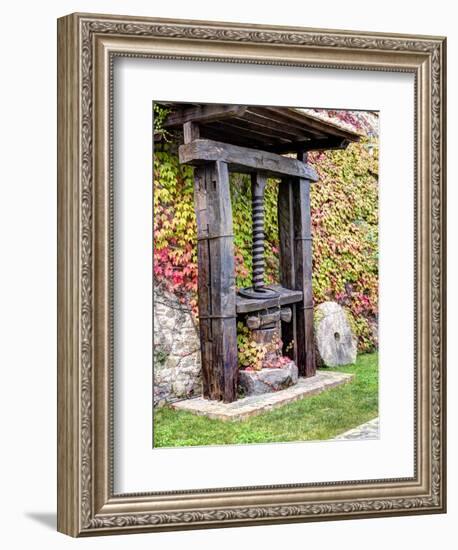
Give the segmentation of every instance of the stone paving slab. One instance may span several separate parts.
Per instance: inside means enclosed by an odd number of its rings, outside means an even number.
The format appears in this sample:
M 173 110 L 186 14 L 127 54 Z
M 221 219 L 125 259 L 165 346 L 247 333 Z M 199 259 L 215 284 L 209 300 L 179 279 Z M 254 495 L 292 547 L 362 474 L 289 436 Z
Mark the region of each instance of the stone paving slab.
M 318 394 L 328 389 L 347 383 L 353 379 L 353 374 L 320 370 L 314 377 L 299 379 L 297 384 L 286 389 L 271 393 L 249 396 L 238 400 L 232 403 L 224 403 L 217 401 L 212 401 L 199 397 L 176 402 L 171 405 L 174 409 L 187 411 L 213 419 L 228 421 L 239 421 L 268 411 L 309 396 Z
M 379 439 L 379 419 L 378 417 L 370 421 L 345 432 L 333 439 L 340 440 L 374 440 Z

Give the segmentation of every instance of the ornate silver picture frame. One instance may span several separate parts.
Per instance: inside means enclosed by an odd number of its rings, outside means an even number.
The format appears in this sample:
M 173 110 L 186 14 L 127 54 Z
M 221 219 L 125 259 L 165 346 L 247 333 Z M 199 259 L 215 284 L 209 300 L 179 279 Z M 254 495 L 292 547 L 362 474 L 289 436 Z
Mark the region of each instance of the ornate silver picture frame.
M 409 36 L 361 32 L 87 14 L 74 14 L 58 19 L 58 521 L 58 530 L 74 537 L 135 532 L 238 526 L 446 512 L 445 434 L 445 37 Z M 113 95 L 112 66 L 116 56 L 172 60 L 293 66 L 411 73 L 415 80 L 415 241 L 415 303 L 414 476 L 407 478 L 307 483 L 189 490 L 116 494 L 113 487 L 113 228 L 113 148 L 112 137 Z

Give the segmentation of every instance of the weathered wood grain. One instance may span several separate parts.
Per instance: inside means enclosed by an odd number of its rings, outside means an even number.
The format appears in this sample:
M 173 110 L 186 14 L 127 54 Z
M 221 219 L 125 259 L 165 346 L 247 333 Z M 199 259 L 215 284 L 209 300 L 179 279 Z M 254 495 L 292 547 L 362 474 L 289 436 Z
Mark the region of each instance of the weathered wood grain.
M 197 122 L 201 129 L 200 138 L 210 139 L 239 146 L 244 146 L 274 153 L 296 153 L 300 151 L 343 147 L 351 141 L 357 141 L 361 135 L 328 120 L 324 120 L 300 109 L 286 107 L 219 105 L 175 103 L 164 124 L 165 129 L 178 127 L 188 122 Z
M 294 247 L 294 235 L 293 202 L 292 185 L 289 178 L 283 178 L 280 182 L 278 189 L 278 199 L 277 203 L 278 213 L 279 244 L 280 266 L 280 282 L 283 287 L 290 289 L 295 289 L 296 285 L 295 272 Z M 292 321 L 287 323 L 281 322 L 281 330 L 283 345 L 283 354 L 289 356 L 297 365 L 296 322 L 296 306 L 292 304 Z M 300 294 L 300 302 L 302 302 L 302 291 Z
M 179 127 L 187 122 L 209 122 L 237 116 L 242 116 L 246 109 L 246 107 L 242 105 L 216 105 L 201 105 L 188 107 L 175 113 L 173 112 L 169 115 L 164 123 L 165 128 Z
M 207 139 L 221 142 L 224 136 L 224 143 L 233 143 L 243 147 L 265 150 L 265 144 L 262 139 L 258 137 L 248 136 L 237 129 L 228 127 L 227 124 L 219 123 L 206 124 L 200 136 L 203 139 Z
M 210 284 L 209 261 L 209 253 L 208 242 L 204 240 L 198 240 L 197 245 L 198 275 L 198 299 L 199 321 L 201 352 L 201 370 L 203 390 L 204 397 L 210 397 L 211 393 L 210 387 L 211 379 L 212 351 L 211 339 L 210 304 Z M 197 226 L 197 235 L 198 239 L 205 237 L 208 233 L 207 199 L 206 194 L 206 187 L 207 173 L 210 169 L 206 164 L 196 168 L 194 172 L 194 198 Z
M 281 315 L 279 308 L 275 308 L 259 314 L 252 316 L 248 316 L 246 319 L 246 326 L 251 329 L 258 329 L 267 325 L 280 321 Z
M 312 117 L 308 116 L 305 119 L 303 113 L 294 109 L 286 109 L 283 107 L 270 107 L 263 107 L 264 110 L 270 113 L 277 119 L 279 124 L 281 124 L 283 120 L 286 123 L 293 123 L 299 125 L 302 131 L 314 135 L 319 138 L 322 138 L 330 135 L 337 136 L 353 141 L 357 141 L 359 139 L 359 135 L 352 131 L 343 128 L 335 124 Z
M 301 376 L 314 376 L 316 372 L 316 366 L 313 335 L 313 302 L 312 279 L 312 245 L 310 199 L 310 180 L 295 177 L 292 181 L 294 224 L 294 255 L 295 277 L 295 288 L 303 291 L 303 302 L 296 305 L 296 319 L 297 327 L 296 334 L 297 356 L 297 365 Z
M 264 115 L 257 112 L 253 107 L 249 107 L 243 116 L 243 120 L 255 126 L 263 129 L 272 131 L 272 135 L 276 136 L 279 131 L 279 135 L 293 141 L 303 134 L 298 128 L 285 125 L 279 125 L 277 121 L 267 117 Z
M 288 175 L 307 179 L 311 181 L 317 181 L 318 177 L 315 171 L 308 165 L 298 160 L 267 152 L 205 139 L 197 139 L 189 143 L 179 146 L 179 158 L 181 163 L 197 165 L 211 161 L 220 161 L 227 164 L 230 170 L 248 173 L 261 172 L 269 176 L 277 176 Z
M 348 140 L 340 137 L 328 137 L 326 138 L 312 139 L 281 144 L 276 145 L 268 150 L 279 154 L 301 151 L 320 151 L 327 150 L 344 149 L 348 146 L 349 142 Z
M 292 289 L 284 288 L 280 285 L 269 285 L 269 288 L 275 290 L 280 296 L 267 299 L 258 299 L 246 298 L 237 294 L 236 301 L 237 314 L 249 313 L 255 311 L 265 310 L 267 308 L 293 304 L 302 300 L 302 291 Z
M 228 167 L 223 161 L 197 167 L 195 174 L 195 206 L 197 221 L 198 251 L 198 298 L 202 362 L 203 394 L 207 398 L 229 402 L 234 401 L 237 396 L 238 363 L 237 356 L 235 277 L 235 270 L 232 229 L 232 212 L 230 198 Z
M 190 121 L 189 121 L 183 124 L 183 135 L 184 143 L 189 143 L 194 140 L 199 138 L 200 136 L 200 129 L 197 123 Z
M 281 126 L 273 124 L 274 128 L 247 120 L 246 115 L 244 115 L 243 120 L 236 118 L 224 121 L 224 126 L 227 128 L 231 128 L 238 132 L 246 135 L 250 138 L 261 139 L 265 141 L 271 140 L 275 142 L 286 140 L 290 143 L 292 137 L 290 133 L 284 132 Z

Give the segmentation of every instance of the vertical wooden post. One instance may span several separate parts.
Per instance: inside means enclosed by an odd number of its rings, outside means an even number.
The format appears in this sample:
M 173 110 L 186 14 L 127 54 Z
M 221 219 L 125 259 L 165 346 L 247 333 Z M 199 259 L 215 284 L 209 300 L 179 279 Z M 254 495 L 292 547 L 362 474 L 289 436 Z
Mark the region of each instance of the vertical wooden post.
M 280 284 L 284 287 L 290 289 L 296 289 L 294 250 L 295 248 L 294 237 L 293 200 L 292 182 L 290 178 L 284 178 L 279 182 L 277 206 L 278 210 L 279 247 L 280 265 Z M 292 318 L 290 323 L 281 322 L 281 332 L 283 344 L 283 354 L 289 356 L 297 365 L 296 323 L 296 306 L 292 303 Z
M 185 144 L 189 143 L 195 139 L 198 139 L 200 136 L 200 131 L 199 127 L 195 122 L 189 121 L 183 124 L 183 136 L 184 142 Z
M 294 178 L 293 185 L 294 229 L 294 253 L 296 277 L 296 289 L 303 291 L 303 301 L 296 305 L 297 337 L 297 364 L 301 375 L 307 377 L 316 375 L 316 366 L 313 327 L 313 301 L 312 278 L 312 246 L 311 223 L 310 180 L 299 178 Z M 306 155 L 298 154 L 301 160 L 306 161 Z
M 316 362 L 313 329 L 312 255 L 311 215 L 310 200 L 310 181 L 305 179 L 291 177 L 282 179 L 279 186 L 278 201 L 278 217 L 280 252 L 280 282 L 283 287 L 303 291 L 303 300 L 293 306 L 293 318 L 291 323 L 282 323 L 283 352 L 296 362 L 301 376 L 314 376 L 316 372 Z M 299 159 L 306 162 L 306 156 L 298 155 Z M 293 341 L 295 346 L 290 346 Z
M 303 318 L 305 338 L 305 351 L 306 355 L 305 376 L 314 376 L 316 373 L 316 363 L 314 333 L 314 303 L 313 298 L 312 275 L 313 256 L 312 245 L 311 203 L 310 194 L 311 180 L 299 180 L 299 187 L 298 194 L 301 195 L 301 201 L 303 216 L 302 233 L 297 232 L 301 239 L 298 243 L 303 242 L 302 255 L 302 260 L 303 272 L 301 284 L 304 296 L 303 301 Z M 302 162 L 307 163 L 308 157 L 307 152 L 299 152 L 297 156 Z
M 195 167 L 195 206 L 197 221 L 198 253 L 198 296 L 202 365 L 203 394 L 206 398 L 231 402 L 237 398 L 238 366 L 237 353 L 235 269 L 233 242 L 232 211 L 231 205 L 228 168 L 226 163 L 218 161 Z

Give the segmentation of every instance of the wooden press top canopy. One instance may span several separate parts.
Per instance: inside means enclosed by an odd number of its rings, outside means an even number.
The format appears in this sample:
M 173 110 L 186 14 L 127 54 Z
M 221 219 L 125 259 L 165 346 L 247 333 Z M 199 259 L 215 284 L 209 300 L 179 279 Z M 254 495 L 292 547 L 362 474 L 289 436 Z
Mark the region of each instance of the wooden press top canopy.
M 186 103 L 160 103 L 171 111 L 162 126 L 167 129 L 181 128 L 185 122 L 194 122 L 199 126 L 200 138 L 214 140 L 240 146 L 250 147 L 279 154 L 301 152 L 312 150 L 343 149 L 351 142 L 359 141 L 361 135 L 329 121 L 313 116 L 301 109 L 285 107 Z

